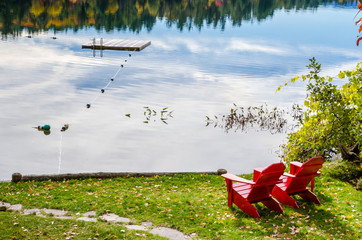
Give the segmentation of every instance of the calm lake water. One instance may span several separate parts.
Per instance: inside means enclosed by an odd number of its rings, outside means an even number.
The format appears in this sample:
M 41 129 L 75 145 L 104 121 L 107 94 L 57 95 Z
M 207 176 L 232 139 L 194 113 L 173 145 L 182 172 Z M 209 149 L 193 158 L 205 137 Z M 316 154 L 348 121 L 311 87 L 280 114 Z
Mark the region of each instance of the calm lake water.
M 357 27 L 353 18 L 357 12 L 356 1 L 319 1 L 320 4 L 308 5 L 308 1 L 300 1 L 298 6 L 282 1 L 249 1 L 184 1 L 172 4 L 165 1 L 146 1 L 141 7 L 132 1 L 110 1 L 105 5 L 94 7 L 95 1 L 55 1 L 54 5 L 43 5 L 36 0 L 20 5 L 8 1 L 0 6 L 0 29 L 2 36 L 0 43 L 0 154 L 0 179 L 10 179 L 12 173 L 35 174 L 111 171 L 147 172 L 160 171 L 214 171 L 221 167 L 236 174 L 251 172 L 253 168 L 265 166 L 280 160 L 278 156 L 279 145 L 286 141 L 286 133 L 274 134 L 256 129 L 250 129 L 246 132 L 232 130 L 227 132 L 221 127 L 206 126 L 206 116 L 219 116 L 229 113 L 234 104 L 245 107 L 266 104 L 270 107 L 290 108 L 293 103 L 302 103 L 305 96 L 303 83 L 290 86 L 277 93 L 275 89 L 294 76 L 307 73 L 308 59 L 314 57 L 322 64 L 323 74 L 334 76 L 342 69 L 351 69 L 362 60 L 360 47 L 356 46 Z M 126 51 L 94 51 L 80 47 L 93 38 L 144 40 L 150 40 L 152 44 L 140 52 L 134 52 L 130 58 Z M 51 132 L 48 136 L 33 127 L 47 124 L 51 125 Z M 69 129 L 64 132 L 60 131 L 64 124 L 69 124 Z M 120 69 L 119 73 L 111 83 L 110 78 Z M 104 93 L 99 92 L 109 84 Z M 150 117 L 145 106 L 151 110 Z M 86 108 L 87 103 L 91 103 L 91 108 Z

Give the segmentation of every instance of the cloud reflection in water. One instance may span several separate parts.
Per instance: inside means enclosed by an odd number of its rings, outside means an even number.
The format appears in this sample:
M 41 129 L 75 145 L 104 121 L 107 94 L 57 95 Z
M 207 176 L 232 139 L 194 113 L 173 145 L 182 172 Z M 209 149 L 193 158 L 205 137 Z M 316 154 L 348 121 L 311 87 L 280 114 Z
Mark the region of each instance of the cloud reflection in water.
M 195 36 L 193 32 L 180 35 L 165 30 L 149 34 L 145 33 L 129 36 L 123 33 L 99 33 L 80 31 L 76 34 L 58 33 L 56 41 L 46 34 L 40 34 L 31 39 L 21 37 L 17 40 L 1 42 L 0 58 L 0 105 L 2 113 L 0 117 L 1 131 L 1 143 L 0 179 L 9 179 L 13 171 L 24 174 L 41 173 L 57 173 L 59 152 L 60 130 L 64 124 L 70 123 L 69 130 L 63 133 L 61 172 L 112 171 L 205 171 L 223 168 L 235 173 L 243 173 L 279 160 L 274 152 L 285 138 L 284 134 L 251 131 L 247 134 L 233 133 L 225 134 L 223 130 L 205 128 L 205 117 L 228 112 L 234 102 L 240 106 L 260 105 L 267 102 L 269 106 L 288 107 L 304 98 L 304 89 L 296 85 L 275 95 L 275 89 L 291 77 L 306 72 L 305 66 L 313 46 L 300 44 L 294 45 L 272 40 L 260 40 L 256 37 L 230 37 L 226 28 L 223 34 L 211 39 L 206 33 Z M 124 60 L 128 53 L 105 50 L 103 58 L 93 56 L 92 51 L 79 49 L 81 44 L 88 41 L 92 34 L 106 38 L 141 38 L 151 40 L 152 45 L 139 53 L 135 53 L 105 93 L 100 96 L 89 110 L 85 105 L 97 96 Z M 336 67 L 354 65 L 358 56 L 353 55 L 353 49 L 333 47 L 319 48 L 315 53 L 323 59 L 334 59 L 324 70 L 335 74 Z M 155 109 L 168 108 L 174 110 L 172 119 L 166 125 L 159 121 L 144 125 L 144 110 L 146 106 Z M 50 123 L 52 133 L 47 136 L 31 127 Z M 131 118 L 124 116 L 131 113 Z

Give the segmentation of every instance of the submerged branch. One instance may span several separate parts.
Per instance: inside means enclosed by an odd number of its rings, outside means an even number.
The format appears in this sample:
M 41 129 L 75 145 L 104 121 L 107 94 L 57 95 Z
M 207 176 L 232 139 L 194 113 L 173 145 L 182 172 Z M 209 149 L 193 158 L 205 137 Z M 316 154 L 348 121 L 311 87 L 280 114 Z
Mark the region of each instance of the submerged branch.
M 289 130 L 291 130 L 299 126 L 303 121 L 303 113 L 301 108 L 296 104 L 293 105 L 291 110 L 286 110 L 275 107 L 271 110 L 269 110 L 266 104 L 259 107 L 239 107 L 234 103 L 235 108 L 231 108 L 230 113 L 226 115 L 220 115 L 213 118 L 206 116 L 206 126 L 212 126 L 221 128 L 225 129 L 226 134 L 231 130 L 245 132 L 252 128 L 262 131 L 268 131 L 272 134 L 287 132 Z M 288 124 L 288 120 L 287 116 L 290 116 L 289 119 L 292 119 L 293 124 Z

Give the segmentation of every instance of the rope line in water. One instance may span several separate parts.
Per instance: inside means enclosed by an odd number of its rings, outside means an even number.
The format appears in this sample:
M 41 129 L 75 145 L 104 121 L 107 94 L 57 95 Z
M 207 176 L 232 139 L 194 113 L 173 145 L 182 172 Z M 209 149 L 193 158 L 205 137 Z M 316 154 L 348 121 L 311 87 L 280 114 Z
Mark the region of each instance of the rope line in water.
M 102 88 L 100 92 L 91 102 L 85 105 L 87 106 L 85 107 L 90 108 L 93 103 L 98 99 L 100 95 L 102 95 L 105 91 L 111 84 L 115 79 L 121 70 L 124 66 L 124 63 L 127 63 L 127 59 L 125 59 L 123 64 L 120 65 L 116 73 L 112 76 L 107 84 Z M 58 160 L 58 174 L 60 174 L 61 168 L 62 149 L 63 133 L 63 132 L 67 130 L 69 126 L 68 124 L 65 124 L 60 133 L 59 153 Z M 129 58 L 133 55 L 129 54 L 128 53 L 128 58 Z M 82 113 L 84 111 L 83 109 Z
M 124 64 L 127 63 L 127 59 L 125 59 L 123 64 L 120 65 L 116 73 L 112 76 L 108 82 L 105 87 L 102 88 L 100 93 L 92 100 L 87 104 L 86 105 L 87 108 L 90 108 L 99 97 L 101 95 L 105 92 L 105 91 L 115 79 L 121 70 L 123 67 L 124 69 Z M 129 58 L 133 55 L 129 54 L 128 53 L 128 58 Z

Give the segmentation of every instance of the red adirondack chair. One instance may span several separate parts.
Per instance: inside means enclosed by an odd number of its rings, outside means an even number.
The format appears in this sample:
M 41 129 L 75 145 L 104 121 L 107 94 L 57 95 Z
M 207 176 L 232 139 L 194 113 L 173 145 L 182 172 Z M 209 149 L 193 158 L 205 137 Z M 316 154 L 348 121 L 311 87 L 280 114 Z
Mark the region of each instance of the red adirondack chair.
M 243 178 L 236 176 L 232 174 L 223 174 L 222 177 L 226 178 L 228 197 L 228 206 L 231 207 L 233 203 L 239 207 L 243 211 L 249 215 L 255 218 L 259 218 L 260 216 L 256 208 L 251 204 L 254 203 L 261 202 L 268 208 L 278 212 L 283 212 L 283 210 L 279 203 L 272 197 L 271 193 L 276 183 L 281 181 L 279 179 L 282 174 L 283 174 L 285 167 L 283 163 L 276 163 L 264 168 L 258 168 L 254 169 L 253 181 L 247 180 Z M 237 182 L 234 185 L 233 182 Z
M 306 163 L 294 162 L 290 162 L 290 174 L 284 173 L 281 177 L 282 182 L 277 184 L 272 191 L 272 195 L 281 203 L 298 209 L 299 207 L 294 198 L 290 196 L 297 194 L 304 199 L 308 201 L 311 201 L 317 204 L 320 204 L 320 202 L 316 195 L 313 193 L 314 185 L 314 177 L 321 175 L 318 171 L 322 166 L 324 162 L 323 157 L 315 157 L 310 159 Z M 311 191 L 306 187 L 311 183 Z

